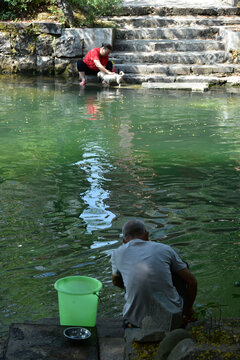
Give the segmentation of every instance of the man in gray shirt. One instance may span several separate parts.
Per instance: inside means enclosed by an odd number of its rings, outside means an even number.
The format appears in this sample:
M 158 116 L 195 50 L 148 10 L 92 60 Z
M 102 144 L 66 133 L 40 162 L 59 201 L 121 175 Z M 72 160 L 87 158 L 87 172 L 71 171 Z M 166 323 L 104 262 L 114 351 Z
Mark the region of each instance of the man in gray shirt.
M 191 320 L 193 316 L 193 305 L 197 291 L 197 282 L 194 276 L 188 269 L 186 263 L 182 261 L 176 253 L 170 246 L 160 243 L 149 241 L 148 237 L 148 233 L 143 222 L 136 220 L 131 220 L 123 225 L 123 244 L 117 249 L 113 251 L 111 259 L 112 267 L 112 276 L 113 284 L 121 288 L 125 288 L 126 293 L 125 298 L 126 302 L 123 311 L 124 320 L 128 327 L 141 327 L 143 319 L 148 316 L 155 316 L 156 309 L 161 309 L 162 312 L 167 312 L 173 315 L 181 313 L 185 323 Z M 173 273 L 183 281 L 184 287 L 185 299 L 182 298 L 173 283 Z

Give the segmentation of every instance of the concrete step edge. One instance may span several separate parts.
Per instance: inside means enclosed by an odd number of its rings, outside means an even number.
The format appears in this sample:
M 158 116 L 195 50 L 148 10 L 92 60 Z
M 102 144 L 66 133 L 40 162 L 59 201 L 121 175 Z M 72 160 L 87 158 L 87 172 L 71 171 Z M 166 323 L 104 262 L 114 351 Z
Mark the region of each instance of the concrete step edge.
M 120 28 L 127 29 L 131 26 L 134 26 L 135 28 L 150 27 L 152 28 L 170 26 L 168 27 L 189 26 L 200 26 L 204 27 L 215 26 L 233 26 L 239 24 L 239 16 L 231 17 L 232 18 L 223 17 L 219 18 L 219 17 L 212 18 L 206 17 L 164 17 L 154 15 L 156 16 L 149 16 L 123 17 L 108 19 L 104 21 L 110 21 L 115 23 Z
M 179 90 L 198 91 L 203 92 L 208 90 L 210 86 L 210 85 L 208 82 L 204 83 L 176 83 L 178 82 L 170 83 L 164 83 L 158 82 L 160 83 L 142 83 L 142 87 L 148 89 L 153 89 L 172 90 Z
M 123 40 L 125 39 L 116 39 L 114 43 L 115 46 L 115 44 L 136 43 L 147 43 L 145 44 L 154 43 L 160 44 L 163 43 L 167 43 L 171 44 L 180 43 L 186 44 L 185 43 L 189 44 L 190 43 L 225 43 L 221 40 L 211 39 L 134 39 L 136 40 L 129 39 Z
M 218 31 L 221 26 L 190 26 L 192 27 L 186 26 L 185 27 L 180 25 L 179 26 L 167 27 L 156 27 L 158 28 L 153 27 L 149 27 L 133 28 L 129 29 L 123 28 L 117 28 L 116 30 L 117 32 L 124 31 L 122 32 L 135 31 L 144 31 L 148 30 L 153 31 L 159 30 L 157 31 L 162 31 L 171 30 L 169 31 L 176 30 L 187 30 L 185 31 L 194 30 L 200 30 L 198 31 L 205 30 L 214 30 Z
M 161 79 L 167 82 L 200 82 L 200 83 L 204 82 L 215 83 L 216 81 L 225 82 L 226 82 L 225 78 L 227 77 L 225 76 L 209 75 L 177 75 L 179 76 L 164 75 L 164 74 L 156 76 L 152 76 L 148 74 L 125 74 L 124 78 L 125 80 L 129 79 L 140 78 L 144 78 L 146 82 L 147 81 L 154 82 L 159 82 L 156 80 Z
M 172 55 L 173 53 L 173 52 L 166 52 L 162 53 L 161 51 L 153 51 L 149 53 L 150 52 L 139 52 L 136 54 L 135 52 L 123 51 L 121 52 L 114 52 L 112 53 L 112 57 L 121 56 L 140 56 L 159 55 Z M 194 51 L 190 52 L 195 54 L 193 55 L 208 55 L 213 53 L 214 52 L 216 54 L 220 54 L 224 53 L 228 54 L 228 52 L 223 50 L 218 50 L 214 51 L 210 50 L 211 51 Z M 175 51 L 174 54 L 174 55 L 178 55 L 178 54 L 182 56 L 186 55 L 190 55 L 188 51 L 179 52 Z
M 129 6 L 123 6 L 121 9 L 121 15 L 125 16 L 138 15 L 138 16 L 143 15 L 148 15 L 152 14 L 164 16 L 175 16 L 173 15 L 180 16 L 190 15 L 209 16 L 215 16 L 236 15 L 240 15 L 240 9 L 236 7 L 229 6 L 218 8 L 206 8 L 202 7 L 197 8 L 165 7 L 146 6 L 136 7 L 138 6 L 133 7 Z M 119 15 L 119 13 L 114 13 L 111 15 Z
M 216 66 L 223 67 L 233 67 L 231 68 L 238 70 L 240 73 L 240 64 L 224 63 L 223 65 L 222 63 L 218 64 L 210 65 L 211 64 L 204 65 L 198 64 L 200 65 L 188 64 L 158 64 L 150 63 L 146 64 L 138 63 L 128 63 L 124 64 L 120 63 L 114 63 L 115 66 L 142 66 L 147 67 L 145 66 L 152 67 L 171 67 L 180 66 L 184 68 L 195 67 L 201 68 L 218 67 Z
M 205 16 L 201 16 L 181 15 L 183 16 L 173 15 L 164 16 L 158 15 L 151 15 L 151 17 L 149 17 L 149 15 L 144 16 L 146 15 L 140 16 L 142 15 L 134 16 L 113 16 L 103 17 L 102 20 L 110 21 L 113 20 L 126 20 L 131 19 L 135 20 L 148 19 L 176 20 L 190 21 L 191 20 L 196 21 L 200 20 L 204 20 L 223 21 L 238 20 L 239 22 L 239 17 L 236 15 L 227 17 L 225 16 L 218 16 L 209 18 Z
M 161 52 L 179 52 L 214 51 L 225 51 L 225 43 L 218 41 L 204 41 L 204 40 L 197 42 L 185 42 L 179 41 L 171 42 L 167 41 L 165 42 L 163 41 L 159 42 L 152 40 L 144 42 L 140 42 L 136 41 L 122 42 L 123 43 L 116 42 L 114 45 L 114 51 L 119 53 L 124 52 L 152 52 L 156 51 Z
M 237 67 L 235 67 L 231 64 L 226 64 L 204 65 L 198 65 L 190 64 L 186 65 L 178 64 L 134 64 L 115 64 L 115 68 L 125 72 L 125 74 L 141 74 L 153 76 L 157 76 L 161 74 L 176 75 L 199 75 L 222 74 L 227 74 L 238 73 L 240 70 L 240 65 Z

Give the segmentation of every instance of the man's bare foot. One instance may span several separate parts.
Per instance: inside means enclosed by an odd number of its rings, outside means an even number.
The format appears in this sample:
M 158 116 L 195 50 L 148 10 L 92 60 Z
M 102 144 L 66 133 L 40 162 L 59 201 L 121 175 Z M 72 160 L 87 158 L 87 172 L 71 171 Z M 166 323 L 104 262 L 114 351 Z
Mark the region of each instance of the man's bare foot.
M 85 86 L 86 84 L 86 80 L 84 79 L 78 84 L 81 86 Z

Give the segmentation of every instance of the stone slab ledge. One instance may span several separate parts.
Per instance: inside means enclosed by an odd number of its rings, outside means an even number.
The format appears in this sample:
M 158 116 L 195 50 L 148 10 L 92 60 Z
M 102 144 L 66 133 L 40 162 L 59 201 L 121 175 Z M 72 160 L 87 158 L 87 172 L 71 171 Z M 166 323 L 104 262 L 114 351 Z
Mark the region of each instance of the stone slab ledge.
M 172 90 L 181 90 L 196 91 L 203 92 L 208 90 L 209 88 L 209 83 L 176 83 L 178 82 L 170 83 L 164 83 L 148 82 L 142 84 L 142 88 L 147 89 L 153 89 Z
M 124 6 L 121 10 L 121 15 L 126 16 L 136 16 L 149 15 L 172 16 L 182 16 L 191 15 L 195 16 L 199 15 L 212 16 L 219 16 L 240 15 L 240 8 L 236 7 L 232 7 L 210 8 L 194 8 L 166 7 L 144 6 L 134 7 L 128 6 Z M 118 15 L 117 13 L 112 15 Z
M 15 31 L 31 29 L 37 33 L 42 33 L 54 35 L 61 35 L 63 27 L 61 23 L 36 21 L 30 22 L 10 22 L 0 21 L 0 31 L 10 31 L 8 32 Z

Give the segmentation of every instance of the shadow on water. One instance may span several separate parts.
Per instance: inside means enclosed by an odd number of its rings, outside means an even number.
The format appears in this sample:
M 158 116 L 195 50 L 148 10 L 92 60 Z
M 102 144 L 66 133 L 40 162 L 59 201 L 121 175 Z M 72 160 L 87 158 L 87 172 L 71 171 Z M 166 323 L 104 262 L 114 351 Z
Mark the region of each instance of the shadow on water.
M 29 319 L 58 316 L 57 295 L 52 285 L 58 278 L 70 275 L 86 275 L 95 277 L 103 281 L 102 302 L 98 308 L 102 316 L 118 316 L 121 312 L 123 298 L 120 290 L 114 289 L 111 284 L 111 270 L 109 262 L 111 251 L 121 243 L 121 227 L 126 220 L 135 216 L 145 221 L 153 239 L 173 246 L 190 265 L 199 282 L 198 302 L 215 301 L 226 304 L 225 316 L 239 315 L 238 303 L 232 297 L 234 281 L 239 280 L 239 196 L 240 154 L 239 95 L 221 91 L 202 94 L 179 92 L 165 92 L 122 89 L 104 89 L 93 87 L 82 89 L 75 83 L 71 84 L 66 81 L 40 78 L 18 78 L 10 77 L 0 83 L 1 106 L 0 111 L 0 213 L 1 238 L 0 243 L 1 300 L 0 319 L 5 332 L 9 323 Z

